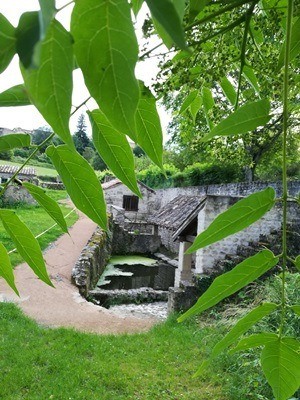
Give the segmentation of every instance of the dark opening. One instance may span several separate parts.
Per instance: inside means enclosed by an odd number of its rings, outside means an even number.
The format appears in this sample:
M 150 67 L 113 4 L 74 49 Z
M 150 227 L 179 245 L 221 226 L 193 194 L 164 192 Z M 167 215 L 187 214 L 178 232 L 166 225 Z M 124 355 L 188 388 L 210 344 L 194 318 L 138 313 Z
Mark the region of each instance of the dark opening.
M 138 204 L 139 198 L 136 196 L 124 195 L 123 198 L 123 207 L 125 210 L 126 211 L 138 211 Z

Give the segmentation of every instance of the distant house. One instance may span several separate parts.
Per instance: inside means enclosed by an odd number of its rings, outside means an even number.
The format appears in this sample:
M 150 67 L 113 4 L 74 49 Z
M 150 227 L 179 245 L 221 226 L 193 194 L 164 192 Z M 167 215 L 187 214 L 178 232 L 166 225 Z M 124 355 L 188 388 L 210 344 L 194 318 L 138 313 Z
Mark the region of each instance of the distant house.
M 140 198 L 134 194 L 118 179 L 113 179 L 113 180 L 103 183 L 102 187 L 104 191 L 106 202 L 110 209 L 113 214 L 115 214 L 114 210 L 122 210 L 127 218 L 131 220 L 146 220 L 151 213 L 156 209 L 156 192 L 138 180 L 138 185 L 141 193 L 143 197 Z
M 7 165 L 0 165 L 0 183 L 4 183 L 6 182 L 18 171 L 19 167 L 15 166 Z M 31 182 L 37 179 L 35 178 L 37 177 L 35 168 L 29 167 L 24 167 L 21 172 L 17 175 L 17 179 L 21 181 L 27 181 Z

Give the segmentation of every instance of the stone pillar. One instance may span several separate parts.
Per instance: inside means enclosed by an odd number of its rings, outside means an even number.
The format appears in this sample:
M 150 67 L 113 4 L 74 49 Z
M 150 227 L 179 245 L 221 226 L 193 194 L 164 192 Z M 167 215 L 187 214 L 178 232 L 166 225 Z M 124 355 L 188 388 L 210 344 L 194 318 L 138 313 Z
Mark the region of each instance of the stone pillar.
M 181 282 L 184 281 L 188 281 L 190 282 L 192 278 L 192 273 L 191 269 L 192 255 L 190 254 L 185 254 L 185 253 L 192 244 L 193 243 L 187 242 L 180 242 L 178 267 L 176 270 L 174 287 L 179 287 Z

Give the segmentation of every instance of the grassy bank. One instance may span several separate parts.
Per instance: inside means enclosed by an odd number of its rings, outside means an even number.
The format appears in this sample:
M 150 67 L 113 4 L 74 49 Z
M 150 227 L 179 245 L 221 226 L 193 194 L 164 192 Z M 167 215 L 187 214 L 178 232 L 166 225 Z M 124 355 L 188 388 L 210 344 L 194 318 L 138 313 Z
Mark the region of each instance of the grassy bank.
M 13 209 L 19 217 L 30 229 L 34 236 L 38 235 L 46 230 L 55 224 L 51 217 L 44 211 L 44 209 L 38 206 L 30 206 L 22 205 Z M 63 233 L 59 227 L 55 226 L 48 232 L 41 236 L 38 240 L 43 251 L 51 242 L 54 241 Z M 1 223 L 0 228 L 0 240 L 9 251 L 13 249 L 15 246 Z M 66 198 L 67 195 L 65 191 L 46 191 L 50 196 L 56 200 L 60 200 Z M 21 257 L 16 251 L 10 255 L 11 261 L 14 266 L 23 261 Z M 73 225 L 78 218 L 77 213 L 73 211 L 66 219 L 68 227 L 69 226 Z M 64 205 L 60 205 L 62 211 L 65 216 L 71 212 L 71 208 Z

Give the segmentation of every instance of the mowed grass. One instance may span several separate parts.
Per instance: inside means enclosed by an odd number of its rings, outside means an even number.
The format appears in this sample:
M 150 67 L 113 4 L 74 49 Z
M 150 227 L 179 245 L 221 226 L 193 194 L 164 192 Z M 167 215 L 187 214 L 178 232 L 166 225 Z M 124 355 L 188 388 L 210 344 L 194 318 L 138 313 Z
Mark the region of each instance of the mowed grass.
M 27 226 L 30 229 L 34 236 L 36 236 L 45 231 L 56 223 L 52 219 L 44 210 L 44 209 L 38 206 L 29 206 L 23 205 L 14 209 L 14 210 L 18 216 Z M 63 233 L 59 227 L 57 225 L 37 239 L 43 251 L 51 242 L 56 240 Z M 2 224 L 0 224 L 0 240 L 6 248 L 9 251 L 15 248 L 15 246 L 10 237 L 5 230 Z M 56 200 L 60 200 L 67 197 L 67 193 L 64 191 L 52 191 L 46 191 L 50 196 Z M 10 254 L 11 262 L 14 267 L 23 261 L 21 257 L 16 251 Z M 76 211 L 75 211 L 66 218 L 67 225 L 69 226 L 73 225 L 78 218 Z M 64 216 L 70 213 L 71 208 L 61 204 L 60 207 Z
M 37 176 L 48 176 L 55 177 L 58 175 L 57 171 L 53 168 L 48 168 L 37 166 L 31 166 L 30 164 L 26 167 L 30 167 L 35 168 L 36 172 L 37 172 Z M 4 160 L 0 160 L 0 165 L 9 165 L 16 166 L 20 167 L 22 164 L 17 163 Z
M 81 333 L 66 329 L 50 329 L 41 327 L 23 315 L 15 305 L 2 303 L 0 307 L 0 361 L 1 375 L 0 398 L 4 400 L 48 400 L 153 400 L 157 399 L 166 400 L 230 400 L 223 393 L 217 374 L 208 374 L 193 380 L 192 375 L 201 362 L 205 349 L 201 344 L 202 339 L 213 332 L 211 328 L 199 329 L 196 323 L 178 324 L 174 318 L 144 334 L 113 336 L 99 336 Z

